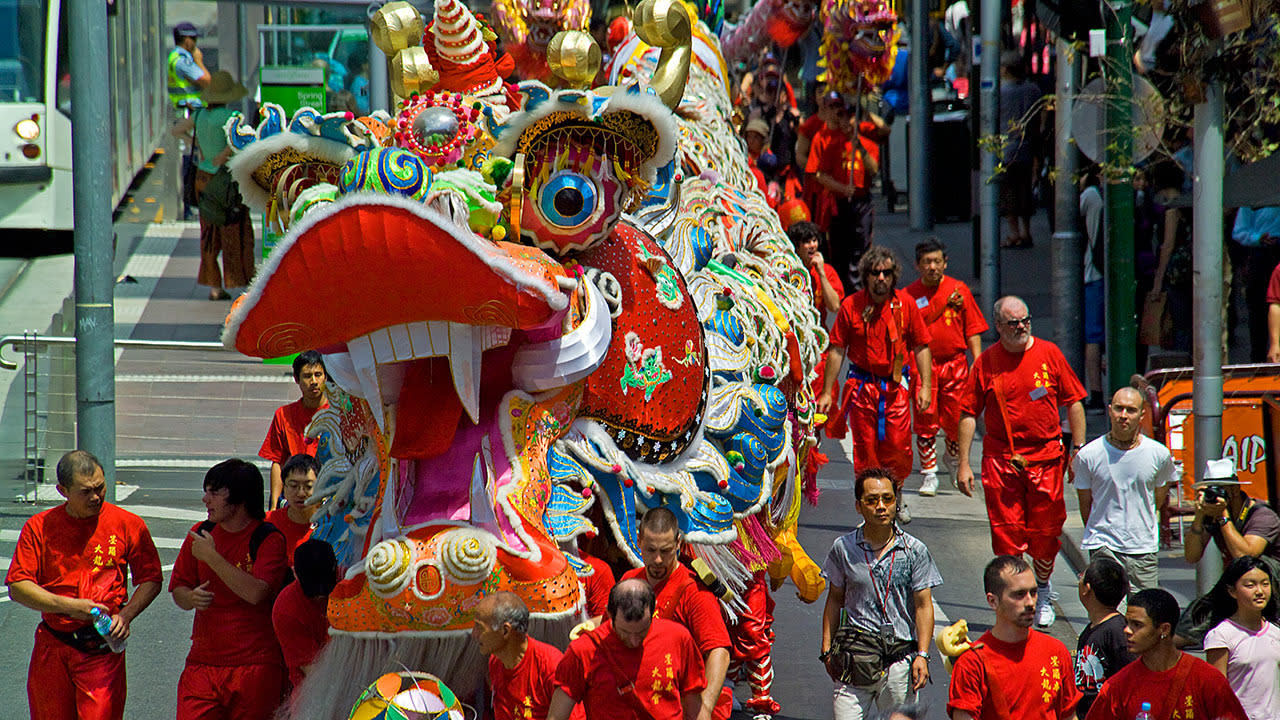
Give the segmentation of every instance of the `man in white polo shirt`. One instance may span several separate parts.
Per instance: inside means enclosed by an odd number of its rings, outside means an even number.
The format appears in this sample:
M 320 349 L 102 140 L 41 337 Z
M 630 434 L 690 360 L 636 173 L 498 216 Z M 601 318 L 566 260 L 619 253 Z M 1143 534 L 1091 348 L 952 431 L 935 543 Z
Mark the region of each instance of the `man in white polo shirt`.
M 1076 454 L 1072 464 L 1082 520 L 1085 526 L 1081 547 L 1089 552 L 1091 559 L 1100 555 L 1114 558 L 1126 569 L 1132 592 L 1158 586 L 1157 554 L 1158 542 L 1157 508 L 1163 504 L 1170 483 L 1175 480 L 1175 468 L 1169 448 L 1139 432 L 1145 404 L 1142 394 L 1134 388 L 1125 387 L 1116 391 L 1109 406 L 1110 431 L 1089 443 Z

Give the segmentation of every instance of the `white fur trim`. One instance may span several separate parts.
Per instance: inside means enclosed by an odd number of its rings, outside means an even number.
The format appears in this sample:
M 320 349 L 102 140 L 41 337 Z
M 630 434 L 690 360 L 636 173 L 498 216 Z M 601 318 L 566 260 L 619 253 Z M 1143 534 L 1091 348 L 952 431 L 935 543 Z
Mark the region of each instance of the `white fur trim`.
M 245 204 L 259 212 L 265 212 L 270 202 L 272 189 L 260 187 L 253 177 L 253 172 L 272 154 L 288 148 L 296 149 L 300 154 L 313 156 L 319 160 L 340 166 L 358 153 L 355 149 L 337 141 L 316 136 L 305 136 L 287 130 L 261 140 L 254 141 L 233 155 L 227 163 L 227 167 L 238 184 Z M 287 212 L 288 208 L 282 208 L 280 212 Z

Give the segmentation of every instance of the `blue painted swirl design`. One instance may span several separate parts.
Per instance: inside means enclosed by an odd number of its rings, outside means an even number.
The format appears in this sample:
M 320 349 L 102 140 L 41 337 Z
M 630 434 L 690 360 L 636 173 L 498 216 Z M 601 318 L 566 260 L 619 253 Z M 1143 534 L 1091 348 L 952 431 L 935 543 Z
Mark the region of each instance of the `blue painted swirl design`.
M 342 192 L 347 193 L 364 190 L 402 195 L 419 199 L 425 196 L 430 180 L 429 174 L 423 161 L 411 152 L 397 148 L 377 148 L 372 150 L 359 153 L 344 164 L 340 178 Z

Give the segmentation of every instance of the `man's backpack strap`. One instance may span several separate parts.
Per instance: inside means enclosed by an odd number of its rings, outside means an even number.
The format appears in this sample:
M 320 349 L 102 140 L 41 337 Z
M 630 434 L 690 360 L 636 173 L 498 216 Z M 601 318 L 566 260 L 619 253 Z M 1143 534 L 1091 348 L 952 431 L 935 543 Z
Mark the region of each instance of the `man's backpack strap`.
M 256 556 L 261 545 L 271 533 L 279 533 L 283 536 L 283 532 L 273 524 L 267 521 L 263 521 L 252 533 L 249 540 L 249 556 L 251 561 L 256 561 Z M 198 530 L 202 533 L 207 534 L 211 533 L 216 524 L 209 520 L 205 520 L 199 526 Z

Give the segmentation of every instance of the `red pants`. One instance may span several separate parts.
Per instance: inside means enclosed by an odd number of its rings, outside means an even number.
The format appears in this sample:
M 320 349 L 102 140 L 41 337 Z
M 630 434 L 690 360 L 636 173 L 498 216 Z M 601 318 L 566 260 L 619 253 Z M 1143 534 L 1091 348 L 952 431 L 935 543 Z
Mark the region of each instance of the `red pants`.
M 984 455 L 982 462 L 982 484 L 991 527 L 993 552 L 997 555 L 1030 555 L 1034 561 L 1037 579 L 1043 582 L 1048 579 L 1061 546 L 1060 537 L 1066 516 L 1061 458 L 1031 462 L 1025 470 L 1017 470 L 1006 457 Z
M 731 675 L 742 679 L 744 674 L 752 692 L 752 697 L 746 704 L 750 710 L 770 714 L 777 714 L 781 709 L 771 696 L 773 676 L 771 653 L 774 637 L 772 628 L 775 604 L 770 594 L 767 573 L 761 571 L 755 573 L 742 598 L 747 607 L 746 611 L 739 611 L 739 620 L 737 624 L 730 626 L 731 648 Z
M 281 664 L 271 664 L 232 666 L 212 666 L 188 662 L 184 669 L 178 683 L 176 720 L 264 720 L 271 718 L 283 699 L 285 672 Z
M 909 391 L 900 384 L 884 379 L 867 381 L 851 376 L 846 382 L 843 395 L 845 400 L 841 410 L 847 415 L 849 427 L 852 431 L 853 461 L 855 473 L 874 468 L 887 468 L 893 475 L 896 485 L 899 489 L 911 471 L 913 460 Z
M 58 640 L 41 625 L 37 627 L 29 669 L 27 690 L 32 720 L 65 720 L 72 717 L 81 720 L 121 720 L 126 698 L 126 679 L 124 655 L 115 653 L 95 654 L 84 653 Z
M 967 356 L 963 352 L 948 360 L 939 361 L 935 359 L 932 365 L 932 401 L 928 410 L 920 410 L 916 405 L 914 392 L 912 396 L 915 435 L 923 437 L 935 438 L 940 428 L 944 432 L 949 440 L 955 440 L 958 434 L 961 398 L 966 384 L 969 371 Z

